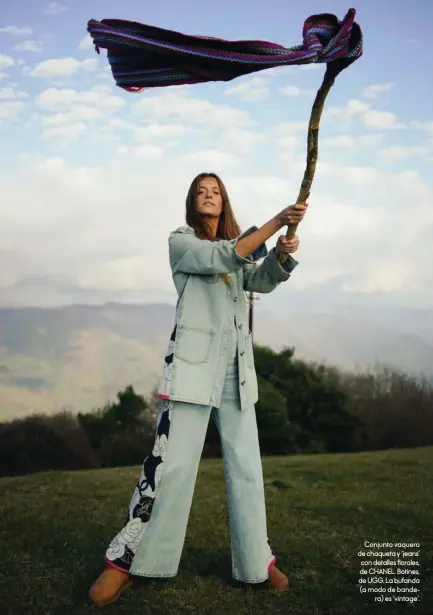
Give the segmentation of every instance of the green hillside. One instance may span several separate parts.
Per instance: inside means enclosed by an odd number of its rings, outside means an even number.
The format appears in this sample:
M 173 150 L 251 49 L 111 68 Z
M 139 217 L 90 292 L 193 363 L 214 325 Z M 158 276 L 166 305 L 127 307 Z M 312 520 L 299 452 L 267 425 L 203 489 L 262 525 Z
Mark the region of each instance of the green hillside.
M 169 581 L 142 581 L 106 612 L 133 615 L 172 615 L 192 613 L 203 615 L 243 614 L 318 615 L 374 615 L 379 613 L 432 615 L 433 606 L 433 448 L 356 454 L 278 457 L 264 459 L 269 536 L 281 568 L 288 573 L 294 589 L 289 595 L 275 595 L 254 591 L 245 592 L 228 584 L 230 577 L 230 559 L 222 462 L 205 460 L 201 465 L 179 576 Z M 0 480 L 0 611 L 2 615 L 19 615 L 26 612 L 36 615 L 80 615 L 92 612 L 86 601 L 88 587 L 99 572 L 105 546 L 124 520 L 125 511 L 139 468 L 129 468 L 66 473 L 56 472 Z M 375 603 L 373 594 L 361 594 L 358 582 L 360 575 L 359 551 L 365 542 L 420 542 L 418 593 L 406 594 L 418 598 L 416 603 Z

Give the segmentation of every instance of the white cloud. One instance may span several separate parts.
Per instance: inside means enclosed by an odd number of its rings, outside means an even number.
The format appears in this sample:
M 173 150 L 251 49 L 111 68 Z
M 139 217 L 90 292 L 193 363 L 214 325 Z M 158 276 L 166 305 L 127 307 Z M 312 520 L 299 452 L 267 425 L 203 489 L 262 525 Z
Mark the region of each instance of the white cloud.
M 42 50 L 42 46 L 40 42 L 35 41 L 31 40 L 28 40 L 14 45 L 13 49 L 15 50 L 27 52 L 41 52 Z
M 371 293 L 382 292 L 391 292 L 400 290 L 403 284 L 408 285 L 413 283 L 413 267 L 403 255 L 384 262 L 378 263 L 377 267 L 370 268 L 362 274 L 356 283 L 344 283 L 343 290 L 351 292 Z
M 219 149 L 227 151 L 235 155 L 239 155 L 243 156 L 251 154 L 255 152 L 259 146 L 265 139 L 265 135 L 262 133 L 254 132 L 244 128 L 236 128 L 234 127 L 227 130 L 223 130 L 220 134 L 217 141 L 218 150 Z
M 254 77 L 246 81 L 242 82 L 234 86 L 229 87 L 226 91 L 226 94 L 238 96 L 242 101 L 249 102 L 260 101 L 268 98 L 270 94 L 269 86 L 264 78 L 258 77 Z
M 278 138 L 283 138 L 287 136 L 292 136 L 298 133 L 302 133 L 307 134 L 308 126 L 308 122 L 304 121 L 288 121 L 286 122 L 281 122 L 275 125 L 272 130 L 273 135 Z
M 93 41 L 90 35 L 91 34 L 86 34 L 82 39 L 79 44 L 79 48 L 83 50 L 89 49 L 93 47 Z
M 433 193 L 420 180 L 416 174 L 404 173 L 381 173 L 369 167 L 357 168 L 346 165 L 328 164 L 321 162 L 316 179 L 308 215 L 301 230 L 303 276 L 299 283 L 305 288 L 336 276 L 347 276 L 343 289 L 361 293 L 388 292 L 399 292 L 408 296 L 413 292 L 424 293 L 424 288 L 433 282 L 433 276 L 423 268 L 428 239 L 421 240 L 425 227 L 433 223 L 433 213 L 427 204 L 433 199 Z M 404 223 L 408 202 L 411 203 L 410 225 Z M 401 269 L 401 262 L 405 260 L 405 266 Z
M 371 105 L 359 100 L 353 99 L 348 101 L 344 107 L 328 107 L 327 112 L 330 116 L 343 117 L 341 116 L 352 117 L 360 116 L 362 115 L 371 109 Z
M 61 58 L 46 60 L 36 65 L 30 75 L 35 77 L 46 78 L 48 79 L 75 75 L 78 71 L 83 70 L 89 73 L 97 69 L 97 61 L 94 59 L 87 59 L 80 61 L 74 58 L 70 57 L 68 58 Z
M 15 62 L 14 59 L 9 56 L 1 54 L 0 55 L 0 67 L 1 69 L 6 68 L 13 66 L 14 66 Z
M 8 87 L 10 88 L 0 88 L 0 100 L 11 100 L 21 98 L 27 98 L 28 94 L 24 92 L 20 91 L 16 91 L 12 88 Z
M 96 59 L 85 59 L 80 62 L 80 64 L 79 68 L 85 72 L 89 72 L 89 73 L 93 72 L 97 70 L 98 64 Z
M 11 100 L 7 100 L 0 103 L 0 121 L 14 120 L 20 115 L 24 108 L 24 103 L 20 101 Z
M 117 118 L 110 118 L 107 123 L 107 128 L 115 130 L 124 130 L 133 129 L 134 125 L 125 121 L 125 120 Z
M 308 213 L 308 227 L 306 232 L 313 235 L 330 238 L 336 238 L 340 237 L 346 233 L 349 235 L 358 235 L 362 233 L 370 233 L 377 223 L 378 217 L 376 213 L 373 209 L 364 209 L 358 206 L 347 203 L 341 202 L 340 199 L 331 198 L 327 195 L 320 199 L 320 203 L 321 211 L 311 209 Z
M 28 27 L 20 27 L 13 25 L 9 25 L 11 26 L 0 27 L 0 33 L 15 35 L 31 35 L 32 33 L 32 29 Z
M 37 169 L 17 169 L 16 178 L 3 173 L 0 183 L 0 243 L 17 255 L 7 273 L 18 281 L 36 268 L 48 275 L 65 274 L 90 288 L 173 288 L 169 272 L 154 263 L 166 263 L 166 234 L 174 227 L 183 223 L 185 194 L 192 176 L 204 169 L 222 172 L 243 228 L 263 222 L 296 198 L 305 165 L 307 121 L 282 122 L 266 131 L 237 99 L 224 99 L 231 104 L 214 104 L 204 93 L 202 100 L 189 88 L 149 90 L 136 98 L 110 85 L 83 90 L 50 86 L 35 97 L 44 138 L 55 145 L 80 141 L 71 147 L 71 155 L 81 154 L 81 137 L 86 138 L 86 158 L 95 160 L 95 167 L 76 166 L 51 159 Z M 320 139 L 321 150 L 307 218 L 300 231 L 302 272 L 293 283 L 308 286 L 340 274 L 348 274 L 351 288 L 368 292 L 368 288 L 411 289 L 433 281 L 432 274 L 421 260 L 420 229 L 431 223 L 433 194 L 416 174 L 381 172 L 385 165 L 376 164 L 378 152 L 383 161 L 404 161 L 406 157 L 424 156 L 422 148 L 433 122 L 419 122 L 419 143 L 397 142 L 403 132 L 393 134 L 389 147 L 383 136 L 400 123 L 393 110 L 379 111 L 372 99 L 352 100 L 330 114 L 334 121 L 326 125 Z M 92 133 L 109 138 L 118 137 L 120 141 L 92 148 Z M 287 85 L 286 95 L 300 96 L 302 92 L 301 86 Z M 266 127 L 271 119 L 266 102 L 257 111 L 266 115 Z M 62 58 L 73 61 L 72 74 L 82 74 L 75 58 Z M 265 170 L 270 164 L 281 176 L 265 176 Z M 128 104 L 128 112 L 121 116 L 110 115 Z M 92 122 L 102 118 L 97 131 L 88 131 Z M 335 147 L 346 164 L 335 163 Z M 402 254 L 409 256 L 399 278 Z M 248 78 L 254 97 L 264 84 L 257 80 L 255 93 Z M 84 37 L 82 49 L 92 45 L 89 36 Z M 347 164 L 354 150 L 358 164 Z M 407 202 L 411 203 L 410 220 L 407 224 Z M 262 158 L 255 169 L 254 161 L 258 152 Z M 128 236 L 128 242 L 118 242 L 118 236 Z
M 115 110 L 120 108 L 125 104 L 125 100 L 118 96 L 112 94 L 112 88 L 101 85 L 97 85 L 86 91 L 81 91 L 70 88 L 49 88 L 43 91 L 36 99 L 36 104 L 46 110 L 55 112 L 69 110 L 76 104 L 89 105 L 94 105 L 103 110 Z
M 379 146 L 383 143 L 384 137 L 384 133 L 372 133 L 368 134 L 364 134 L 356 137 L 356 144 L 364 147 L 368 147 L 375 148 Z
M 7 73 L 0 71 L 0 81 L 1 81 L 6 78 L 8 77 Z
M 54 1 L 48 4 L 44 11 L 46 14 L 51 15 L 56 15 L 64 12 L 68 10 L 68 8 L 64 5 L 58 2 Z
M 216 149 L 201 149 L 185 155 L 181 158 L 188 163 L 192 163 L 198 169 L 197 173 L 201 172 L 204 168 L 211 169 L 209 168 L 216 169 L 217 174 L 220 169 L 227 169 L 237 165 L 241 162 L 240 158 L 233 154 L 225 151 Z
M 75 140 L 84 133 L 86 128 L 88 137 L 98 141 L 116 138 L 109 132 L 113 132 L 109 122 L 115 120 L 109 116 L 124 105 L 124 100 L 110 94 L 110 89 L 104 86 L 98 85 L 87 91 L 79 91 L 68 88 L 50 88 L 42 92 L 36 99 L 36 103 L 46 114 L 36 115 L 35 117 L 44 129 L 42 138 L 49 139 L 58 139 L 64 144 Z M 98 126 L 98 132 L 89 130 L 95 120 L 104 119 L 104 123 Z
M 156 138 L 159 142 L 163 140 L 166 147 L 169 143 L 165 140 L 198 132 L 193 127 L 181 124 L 143 123 L 145 122 L 136 123 L 128 122 L 117 117 L 110 117 L 101 129 L 105 134 L 105 138 L 112 139 L 117 139 L 120 132 L 128 132 L 133 139 L 140 144 L 146 145 Z
M 41 122 L 42 126 L 59 126 L 69 124 L 75 124 L 84 121 L 92 120 L 92 119 L 104 117 L 102 110 L 95 107 L 86 106 L 77 104 L 72 106 L 68 112 L 64 113 L 57 113 L 53 115 L 41 116 Z
M 277 138 L 277 142 L 280 147 L 287 150 L 293 150 L 297 148 L 300 143 L 300 141 L 299 137 L 290 134 L 288 135 L 281 136 Z
M 242 127 L 249 126 L 254 124 L 247 111 L 235 108 L 228 105 L 215 104 L 205 99 L 201 99 L 188 96 L 188 89 L 176 89 L 176 91 L 171 90 L 158 95 L 150 95 L 142 97 L 137 103 L 133 103 L 131 108 L 133 113 L 136 117 L 144 117 L 149 122 L 168 122 L 179 121 L 183 123 L 203 126 L 212 130 L 230 127 Z
M 87 129 L 86 125 L 82 122 L 74 123 L 56 126 L 45 129 L 42 134 L 42 137 L 47 140 L 56 140 L 62 144 L 69 143 L 76 140 L 85 133 Z
M 292 156 L 294 151 L 301 142 L 301 137 L 304 144 L 307 135 L 308 123 L 305 121 L 289 121 L 279 123 L 274 126 L 271 131 L 271 136 L 279 146 L 281 148 L 286 152 L 290 152 L 290 156 Z
M 352 99 L 343 107 L 331 107 L 324 113 L 333 118 L 337 118 L 340 123 L 351 119 L 358 118 L 367 128 L 375 128 L 384 130 L 405 128 L 404 124 L 398 120 L 396 114 L 386 111 L 380 111 L 373 109 L 370 104 L 360 100 Z
M 367 134 L 354 137 L 354 136 L 346 134 L 337 135 L 321 139 L 319 144 L 324 147 L 342 149 L 358 147 L 360 146 L 365 147 L 374 147 L 379 145 L 383 141 L 383 136 L 380 132 L 375 134 Z
M 301 89 L 297 86 L 292 85 L 288 85 L 281 88 L 280 87 L 280 91 L 284 94 L 288 96 L 297 96 L 301 93 Z
M 365 113 L 361 118 L 365 126 L 372 128 L 383 129 L 383 130 L 390 129 L 398 129 L 405 128 L 405 125 L 401 122 L 399 122 L 395 113 L 375 110 L 370 110 Z
M 172 282 L 170 272 L 157 270 L 154 266 L 155 259 L 161 263 L 166 257 L 166 240 L 169 230 L 182 223 L 183 211 L 172 197 L 179 189 L 186 190 L 185 179 L 176 169 L 170 172 L 170 181 L 156 181 L 152 158 L 148 156 L 145 165 L 139 159 L 136 171 L 131 171 L 131 157 L 125 152 L 125 156 L 116 155 L 114 165 L 108 168 L 94 167 L 71 167 L 61 158 L 42 160 L 36 167 L 28 169 L 28 178 L 32 185 L 35 197 L 27 216 L 24 201 L 33 191 L 14 180 L 11 184 L 7 202 L 3 197 L 6 189 L 4 182 L 0 182 L 1 197 L 0 202 L 0 241 L 5 250 L 20 251 L 20 260 L 14 261 L 13 273 L 8 272 L 8 278 L 33 273 L 68 276 L 85 286 L 128 288 L 165 287 L 172 292 Z M 156 241 L 147 247 L 143 241 L 150 223 L 154 226 Z M 13 229 L 18 233 L 4 244 L 2 239 Z M 118 243 L 119 236 L 127 236 L 129 241 Z M 77 234 L 77 219 L 81 230 Z M 161 167 L 158 157 L 155 162 Z M 147 151 L 141 150 L 142 157 Z M 127 269 L 122 264 L 128 263 Z M 109 268 L 111 275 L 106 275 Z
M 72 88 L 58 88 L 54 87 L 43 91 L 36 99 L 36 104 L 48 110 L 55 111 L 61 109 L 68 108 L 73 104 L 79 101 L 82 93 Z
M 355 146 L 356 141 L 354 137 L 346 134 L 334 136 L 325 138 L 320 141 L 320 145 L 330 148 L 351 148 Z
M 366 98 L 373 99 L 377 99 L 381 94 L 389 92 L 395 87 L 395 83 L 381 83 L 375 84 L 370 85 L 363 90 L 362 95 Z
M 431 151 L 430 148 L 424 145 L 419 145 L 415 146 L 390 146 L 383 148 L 378 151 L 379 155 L 387 161 L 391 163 L 396 161 L 418 156 L 425 157 L 431 155 Z
M 281 88 L 280 89 L 281 93 L 287 96 L 291 97 L 306 96 L 310 97 L 314 95 L 316 93 L 312 90 L 306 89 L 304 90 L 294 85 L 288 85 Z
M 179 124 L 161 124 L 158 123 L 154 124 L 150 124 L 144 128 L 148 131 L 149 135 L 161 138 L 168 138 L 183 135 L 194 132 L 194 130 L 191 126 L 187 126 Z
M 409 124 L 412 128 L 424 130 L 428 134 L 432 134 L 433 136 L 433 121 L 423 121 L 425 122 L 417 121 L 413 121 Z
M 81 91 L 70 88 L 49 88 L 43 91 L 36 99 L 36 104 L 43 113 L 34 114 L 32 119 L 37 121 L 43 129 L 42 136 L 45 140 L 56 140 L 63 146 L 74 141 L 85 133 L 90 144 L 98 142 L 116 141 L 118 137 L 113 132 L 117 120 L 111 116 L 119 110 L 126 103 L 123 99 L 111 94 L 111 88 L 99 84 L 88 90 Z
M 260 225 L 295 198 L 301 175 L 297 166 L 284 168 L 284 177 L 261 174 L 260 169 L 249 169 L 248 177 L 239 176 L 227 151 L 195 151 L 192 159 L 182 160 L 177 156 L 161 160 L 148 143 L 141 151 L 125 148 L 122 155 L 114 151 L 113 159 L 93 167 L 69 165 L 60 159 L 43 160 L 36 168 L 18 169 L 15 177 L 3 171 L 0 183 L 0 245 L 10 253 L 6 275 L 9 280 L 18 281 L 33 273 L 49 276 L 67 276 L 86 288 L 140 291 L 172 291 L 172 281 L 167 262 L 167 235 L 173 228 L 183 223 L 185 195 L 192 177 L 202 169 L 220 167 L 241 226 Z M 411 293 L 433 282 L 431 268 L 425 267 L 428 237 L 421 239 L 427 225 L 433 223 L 432 192 L 414 172 L 384 173 L 373 167 L 328 163 L 320 161 L 309 211 L 300 231 L 302 275 L 292 278 L 290 293 L 301 287 L 311 287 L 339 275 L 347 275 L 345 284 L 355 291 L 372 292 L 383 289 Z M 50 135 L 55 141 L 66 136 L 57 132 Z M 408 201 L 410 205 L 410 223 L 406 225 Z M 127 237 L 129 241 L 119 242 L 119 237 Z
M 142 145 L 130 147 L 120 146 L 117 151 L 121 154 L 131 154 L 135 156 L 147 158 L 159 158 L 164 154 L 164 149 L 163 147 L 147 144 L 149 145 Z
M 321 171 L 322 173 L 326 172 L 329 178 L 332 176 L 335 177 L 337 169 L 341 168 L 344 169 L 344 178 L 341 178 L 342 182 L 346 183 L 353 187 L 357 187 L 378 182 L 383 175 L 379 170 L 372 166 L 364 165 L 336 165 L 333 161 L 329 163 L 322 161 L 321 166 Z
M 40 161 L 36 163 L 33 170 L 36 176 L 43 175 L 41 176 L 48 175 L 59 172 L 66 168 L 66 162 L 63 158 L 59 157 L 52 157 L 50 158 L 44 158 Z

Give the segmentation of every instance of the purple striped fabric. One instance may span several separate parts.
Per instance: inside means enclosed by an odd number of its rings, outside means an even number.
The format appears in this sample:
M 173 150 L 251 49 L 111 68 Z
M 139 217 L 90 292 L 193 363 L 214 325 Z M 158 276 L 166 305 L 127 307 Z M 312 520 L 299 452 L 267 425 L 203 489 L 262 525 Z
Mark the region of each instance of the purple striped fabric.
M 316 63 L 327 63 L 329 68 L 338 73 L 362 55 L 362 32 L 355 20 L 355 10 L 351 8 L 341 22 L 332 14 L 311 15 L 303 24 L 303 44 L 288 48 L 271 42 L 249 40 L 229 41 L 217 38 L 184 34 L 135 22 L 116 19 L 90 20 L 87 27 L 98 53 L 100 48 L 106 48 L 115 83 L 123 89 L 136 92 L 146 88 L 199 83 L 211 81 L 229 81 L 240 76 L 277 66 Z

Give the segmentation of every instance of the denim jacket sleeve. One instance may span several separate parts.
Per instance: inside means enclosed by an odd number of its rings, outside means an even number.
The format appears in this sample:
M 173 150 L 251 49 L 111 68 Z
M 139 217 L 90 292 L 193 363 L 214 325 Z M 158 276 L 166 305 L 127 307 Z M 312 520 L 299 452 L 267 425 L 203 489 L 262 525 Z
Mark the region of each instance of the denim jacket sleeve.
M 240 237 L 230 240 L 209 241 L 197 238 L 193 230 L 188 227 L 181 227 L 169 235 L 169 255 L 171 268 L 173 273 L 180 273 L 204 275 L 227 273 L 233 273 L 240 269 L 246 264 L 254 264 L 253 258 L 243 258 L 236 252 L 236 245 Z
M 282 264 L 278 261 L 273 248 L 260 265 L 254 264 L 247 264 L 243 266 L 244 284 L 244 290 L 259 293 L 268 293 L 274 290 L 280 283 L 289 279 L 291 273 L 299 263 L 291 256 Z
M 243 268 L 244 284 L 244 290 L 262 293 L 271 292 L 280 283 L 288 279 L 291 272 L 298 263 L 291 256 L 282 266 L 278 261 L 273 250 L 269 255 L 265 244 L 263 244 L 247 258 L 241 257 L 236 250 L 237 241 L 258 229 L 254 225 L 234 240 L 220 240 L 214 242 L 197 238 L 193 230 L 188 227 L 182 227 L 171 233 L 169 239 L 169 253 L 171 269 L 173 274 L 178 273 L 203 275 L 227 273 L 233 273 Z M 266 257 L 260 265 L 256 265 L 256 260 Z
M 243 266 L 243 274 L 244 280 L 243 287 L 246 292 L 268 293 L 275 289 L 281 282 L 285 281 L 289 278 L 291 273 L 299 263 L 291 256 L 282 264 L 280 264 L 273 249 L 269 254 L 265 244 L 262 244 L 251 256 L 253 263 L 248 263 Z M 258 227 L 251 227 L 242 235 L 245 236 L 256 230 Z M 264 258 L 263 262 L 259 265 L 256 264 L 257 261 Z

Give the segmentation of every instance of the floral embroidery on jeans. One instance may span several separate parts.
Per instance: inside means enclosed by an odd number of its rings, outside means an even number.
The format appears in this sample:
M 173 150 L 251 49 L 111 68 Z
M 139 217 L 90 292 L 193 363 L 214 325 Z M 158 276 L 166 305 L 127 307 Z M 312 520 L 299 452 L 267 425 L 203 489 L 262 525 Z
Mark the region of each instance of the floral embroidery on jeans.
M 152 510 L 158 488 L 163 472 L 163 462 L 168 443 L 171 413 L 168 402 L 164 402 L 158 422 L 154 446 L 150 455 L 144 460 L 140 477 L 130 502 L 125 526 L 112 540 L 105 554 L 105 559 L 116 567 L 128 572 L 139 544 L 145 532 Z

